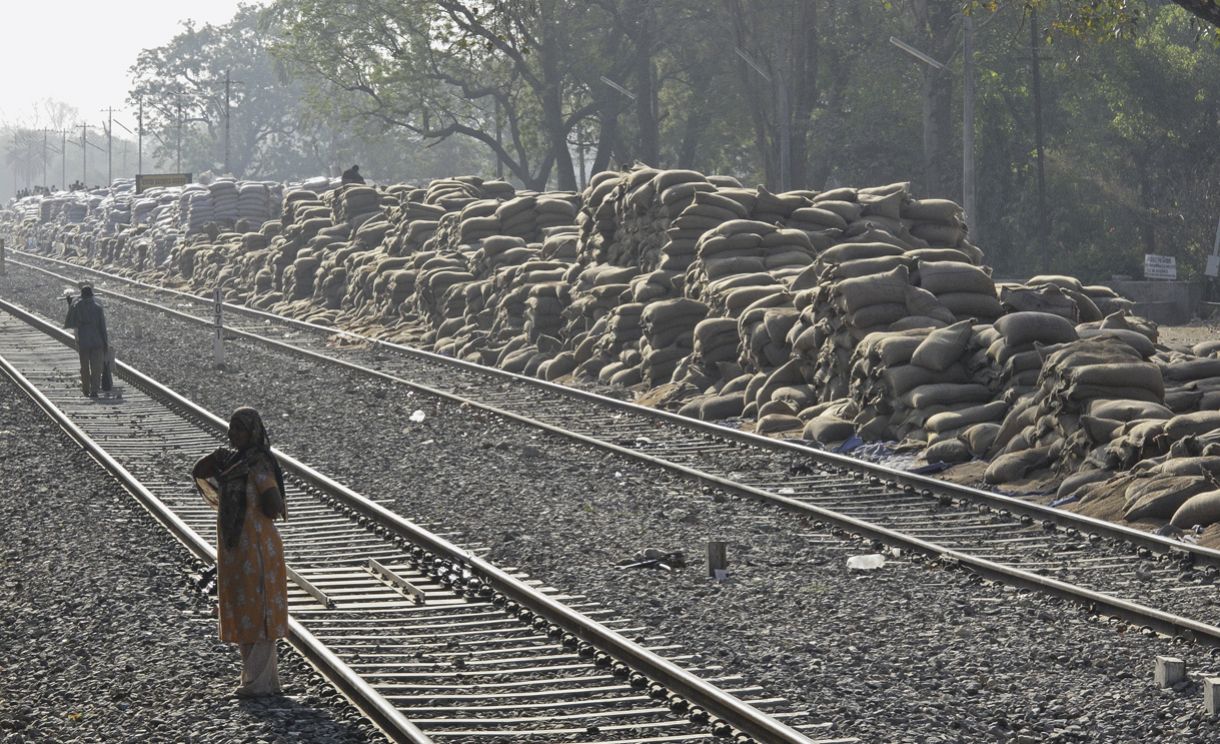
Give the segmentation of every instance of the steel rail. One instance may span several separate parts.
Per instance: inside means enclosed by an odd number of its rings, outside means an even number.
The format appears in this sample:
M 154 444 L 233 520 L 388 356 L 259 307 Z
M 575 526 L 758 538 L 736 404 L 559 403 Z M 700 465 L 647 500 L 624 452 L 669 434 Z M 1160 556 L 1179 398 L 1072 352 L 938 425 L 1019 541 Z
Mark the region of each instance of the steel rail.
M 216 549 L 182 520 L 70 418 L 5 358 L 0 356 L 0 369 L 74 441 L 119 482 L 155 520 L 198 559 L 211 563 L 216 563 Z M 403 744 L 432 744 L 433 740 L 420 730 L 294 619 L 290 617 L 288 641 L 303 657 L 391 740 Z M 43 326 L 40 320 L 22 312 L 15 312 L 10 303 L 3 303 L 5 310 L 42 330 L 59 330 Z M 129 374 L 135 371 L 118 361 L 118 368 Z M 71 336 L 57 340 L 73 345 Z
M 527 610 L 613 657 L 718 719 L 758 741 L 770 744 L 814 744 L 813 740 L 594 620 L 541 593 L 494 565 L 375 503 L 275 448 L 275 453 L 284 469 L 318 489 L 337 497 L 348 507 L 401 537 L 476 573 L 495 591 Z M 117 370 L 124 378 L 148 394 L 167 400 L 217 432 L 228 430 L 226 421 L 128 365 L 117 361 Z M 8 301 L 0 300 L 0 308 L 67 346 L 75 346 L 72 336 L 43 319 Z M 308 658 L 325 660 L 338 658 L 322 647 L 312 647 Z M 403 741 L 430 741 L 426 738 Z
M 1020 498 L 948 482 L 816 448 L 794 441 L 777 439 L 735 429 L 579 389 L 427 351 L 234 304 L 223 303 L 227 311 L 322 334 L 352 338 L 402 354 L 539 389 L 656 420 L 678 427 L 773 451 L 799 455 L 876 483 L 892 485 L 909 493 L 953 498 L 1087 533 L 1101 534 L 1162 554 L 1186 554 L 1204 564 L 1220 567 L 1220 550 L 1174 540 L 1120 524 L 1037 504 Z M 590 437 L 584 437 L 540 421 L 466 397 L 240 329 L 226 328 L 225 333 L 258 341 L 304 357 L 342 366 L 409 386 L 432 395 L 473 405 L 533 426 L 625 454 L 664 463 L 641 453 Z M 207 305 L 211 301 L 183 291 L 158 286 L 59 259 L 15 250 L 21 255 Z M 163 305 L 110 291 L 111 296 L 197 324 L 210 325 L 210 321 Z M 67 281 L 73 279 L 25 262 L 10 259 L 9 263 Z M 781 504 L 772 492 L 743 492 L 752 497 Z

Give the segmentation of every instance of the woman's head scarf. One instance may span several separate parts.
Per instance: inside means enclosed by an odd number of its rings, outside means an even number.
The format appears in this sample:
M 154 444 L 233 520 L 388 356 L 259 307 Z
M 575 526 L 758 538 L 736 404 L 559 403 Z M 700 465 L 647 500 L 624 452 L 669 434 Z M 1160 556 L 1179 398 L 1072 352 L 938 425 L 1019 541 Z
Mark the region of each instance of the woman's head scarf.
M 260 415 L 256 409 L 249 407 L 240 407 L 232 414 L 229 424 L 230 429 L 237 427 L 246 431 L 250 434 L 246 447 L 239 452 L 249 466 L 253 467 L 261 461 L 265 462 L 274 472 L 281 499 L 286 498 L 282 468 L 272 452 L 269 437 Z M 279 516 L 286 516 L 282 509 Z
M 260 416 L 254 408 L 243 407 L 233 413 L 228 427 L 243 429 L 250 434 L 245 446 L 240 452 L 222 446 L 196 463 L 192 474 L 197 487 L 206 501 L 218 510 L 218 524 L 222 543 L 229 548 L 235 548 L 240 540 L 247 504 L 247 483 L 251 469 L 260 466 L 270 467 L 275 475 L 280 497 L 269 517 L 279 516 L 285 517 L 283 472 L 276 457 L 272 454 L 268 437 Z

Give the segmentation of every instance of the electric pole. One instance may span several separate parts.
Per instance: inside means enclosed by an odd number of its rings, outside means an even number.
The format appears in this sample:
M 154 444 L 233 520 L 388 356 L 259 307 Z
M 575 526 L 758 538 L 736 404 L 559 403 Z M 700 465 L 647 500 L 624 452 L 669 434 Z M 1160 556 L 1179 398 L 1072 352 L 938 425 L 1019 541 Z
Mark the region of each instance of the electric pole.
M 107 187 L 113 182 L 112 167 L 112 151 L 113 139 L 112 135 L 113 123 L 113 108 L 109 106 L 106 110 L 108 117 L 106 129 L 107 137 L 107 164 L 108 170 Z
M 82 123 L 82 140 L 81 144 L 82 150 L 82 185 L 87 191 L 87 145 L 87 124 Z
M 67 152 L 66 148 L 67 134 L 67 129 L 60 130 L 62 140 L 61 141 L 61 181 L 64 185 L 64 190 L 68 191 L 68 185 L 66 179 L 66 158 Z
M 181 149 L 182 127 L 183 125 L 181 95 L 176 100 L 177 128 L 176 151 L 176 172 L 181 173 Z
M 777 92 L 779 151 L 779 191 L 785 192 L 791 189 L 790 163 L 791 155 L 791 125 L 788 100 L 788 89 L 781 69 L 776 69 L 775 76 L 775 83 Z
M 1030 21 L 1032 80 L 1032 89 L 1034 101 L 1035 138 L 1036 150 L 1038 222 L 1041 257 L 1041 270 L 1045 272 L 1049 271 L 1050 252 L 1049 247 L 1049 231 L 1047 210 L 1044 159 L 1044 147 L 1042 113 L 1041 84 L 1037 16 L 1036 9 L 1030 9 Z
M 778 161 L 777 166 L 778 181 L 776 190 L 782 192 L 789 189 L 791 130 L 788 109 L 788 93 L 781 71 L 777 69 L 774 75 L 770 74 L 755 60 L 739 47 L 735 47 L 735 53 L 766 82 L 772 86 L 776 108 L 775 116 L 778 145 Z
M 496 147 L 496 167 L 497 179 L 503 180 L 504 174 L 504 164 L 501 156 L 502 140 L 502 130 L 500 112 L 500 106 L 498 98 L 493 97 L 494 109 Z
M 137 173 L 143 173 L 142 162 L 142 149 L 143 127 L 143 100 L 141 95 L 138 99 L 138 126 L 137 130 L 138 144 L 138 156 Z
M 230 162 L 230 125 L 231 83 L 229 70 L 226 70 L 225 77 L 225 105 L 224 128 L 224 170 L 226 174 L 231 173 Z
M 48 158 L 47 154 L 48 142 L 48 129 L 44 128 L 43 131 L 44 136 L 43 139 L 43 175 L 42 184 L 45 191 L 47 187 L 46 183 L 47 181 L 47 162 Z
M 974 55 L 974 27 L 972 14 L 965 14 L 963 20 L 964 51 L 963 62 L 963 204 L 967 225 L 975 226 L 975 234 L 971 236 L 976 244 L 979 239 L 977 232 L 975 201 L 976 196 L 974 158 L 974 118 L 975 96 Z
M 224 132 L 224 168 L 226 174 L 232 174 L 230 159 L 230 132 L 231 110 L 231 86 L 243 84 L 243 81 L 232 80 L 230 76 L 230 71 L 226 70 L 224 83 L 225 91 Z

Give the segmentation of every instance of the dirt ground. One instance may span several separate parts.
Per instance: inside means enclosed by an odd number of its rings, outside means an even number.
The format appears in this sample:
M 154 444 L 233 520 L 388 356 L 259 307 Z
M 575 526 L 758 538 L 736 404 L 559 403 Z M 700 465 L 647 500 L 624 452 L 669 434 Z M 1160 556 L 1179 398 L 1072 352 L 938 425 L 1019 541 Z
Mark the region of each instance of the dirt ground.
M 1170 347 L 1181 346 L 1189 347 L 1201 342 L 1220 339 L 1220 322 L 1214 319 L 1207 320 L 1197 320 L 1189 324 L 1172 326 L 1161 325 L 1159 329 L 1160 342 Z

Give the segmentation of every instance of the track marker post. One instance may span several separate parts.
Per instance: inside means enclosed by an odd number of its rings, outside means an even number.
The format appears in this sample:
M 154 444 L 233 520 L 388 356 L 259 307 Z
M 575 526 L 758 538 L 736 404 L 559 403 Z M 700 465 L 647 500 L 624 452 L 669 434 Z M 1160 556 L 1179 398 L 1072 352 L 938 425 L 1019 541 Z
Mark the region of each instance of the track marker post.
M 225 365 L 224 360 L 223 337 L 223 296 L 219 285 L 213 289 L 214 315 L 214 333 L 213 348 L 214 364 L 216 368 L 223 369 Z
M 1203 684 L 1204 710 L 1208 716 L 1216 716 L 1220 711 L 1220 677 L 1204 677 Z
M 1162 689 L 1171 687 L 1186 678 L 1185 662 L 1181 659 L 1176 657 L 1156 656 L 1154 677 L 1157 687 Z
M 727 568 L 728 564 L 727 555 L 727 541 L 714 540 L 707 543 L 708 576 L 719 581 L 724 581 L 727 577 L 728 573 Z

